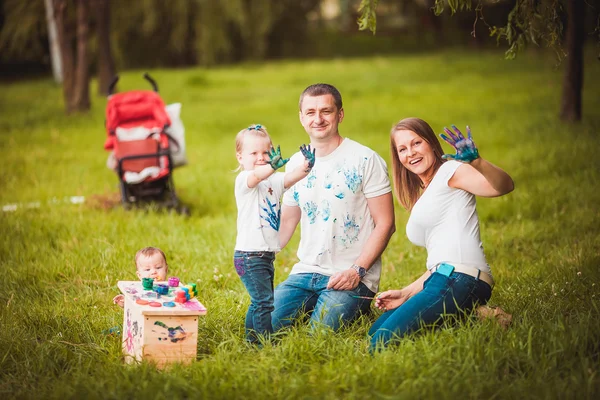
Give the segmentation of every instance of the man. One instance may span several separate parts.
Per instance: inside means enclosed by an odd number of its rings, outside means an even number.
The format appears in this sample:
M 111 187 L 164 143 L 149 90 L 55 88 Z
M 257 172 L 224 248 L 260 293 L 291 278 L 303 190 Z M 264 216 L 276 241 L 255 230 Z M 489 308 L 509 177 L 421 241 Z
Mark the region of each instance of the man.
M 298 252 L 299 262 L 294 265 L 289 277 L 276 288 L 272 317 L 273 329 L 277 330 L 289 325 L 304 312 L 310 313 L 310 327 L 326 326 L 336 330 L 344 323 L 352 320 L 370 308 L 371 299 L 377 291 L 381 272 L 381 255 L 395 229 L 392 194 L 385 161 L 371 149 L 340 135 L 338 128 L 344 117 L 341 95 L 335 87 L 327 84 L 314 84 L 305 89 L 300 98 L 300 121 L 311 140 L 310 145 L 316 152 L 316 162 L 310 174 L 287 191 L 284 195 L 279 235 L 281 247 L 287 245 L 299 221 L 301 225 L 301 238 Z M 298 152 L 288 162 L 287 169 L 295 169 L 302 161 L 302 155 Z

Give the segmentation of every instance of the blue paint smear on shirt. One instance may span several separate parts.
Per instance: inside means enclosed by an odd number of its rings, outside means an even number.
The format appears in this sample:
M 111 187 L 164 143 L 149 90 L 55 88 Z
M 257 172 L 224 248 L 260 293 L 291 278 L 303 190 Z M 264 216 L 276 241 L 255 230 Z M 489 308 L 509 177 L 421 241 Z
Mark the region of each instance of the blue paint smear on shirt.
M 318 209 L 316 203 L 309 201 L 311 202 L 307 202 L 304 206 L 304 211 L 309 219 L 309 224 L 314 224 L 316 220 L 318 213 Z
M 275 231 L 279 231 L 280 221 L 280 211 L 277 207 L 277 203 L 271 203 L 268 198 L 266 199 L 267 207 L 261 207 L 264 213 L 261 217 L 261 219 L 265 220 Z
M 344 169 L 343 174 L 344 172 L 345 178 L 345 182 L 349 189 L 355 194 L 362 183 L 362 177 L 359 173 L 356 167 L 351 168 L 353 169 Z
M 321 204 L 322 213 L 322 217 L 323 221 L 328 221 L 331 215 L 331 208 L 330 204 L 327 200 L 323 200 Z
M 347 247 L 349 246 L 358 240 L 358 236 L 360 228 L 356 222 L 355 217 L 351 216 L 348 213 L 344 218 L 343 230 L 344 232 L 344 237 L 341 238 L 341 242 Z

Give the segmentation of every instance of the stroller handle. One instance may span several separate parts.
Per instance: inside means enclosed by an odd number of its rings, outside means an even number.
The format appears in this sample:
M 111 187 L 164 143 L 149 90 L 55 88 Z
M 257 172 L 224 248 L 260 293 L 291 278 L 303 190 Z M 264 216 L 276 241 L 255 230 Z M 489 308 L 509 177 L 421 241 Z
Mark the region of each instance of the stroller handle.
M 112 95 L 114 91 L 114 89 L 119 79 L 119 75 L 115 76 L 109 86 L 108 91 L 108 96 Z
M 156 82 L 146 71 L 143 76 L 145 79 L 149 81 L 153 88 L 154 92 L 157 92 L 158 94 L 158 87 Z

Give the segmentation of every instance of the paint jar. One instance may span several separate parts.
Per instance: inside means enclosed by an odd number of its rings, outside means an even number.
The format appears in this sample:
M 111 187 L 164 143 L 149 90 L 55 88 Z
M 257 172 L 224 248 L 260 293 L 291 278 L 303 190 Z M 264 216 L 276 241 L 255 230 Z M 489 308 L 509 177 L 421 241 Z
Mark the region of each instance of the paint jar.
M 179 286 L 179 283 L 180 281 L 178 277 L 169 277 L 168 280 L 168 285 L 171 287 L 175 287 Z
M 169 291 L 169 286 L 166 284 L 157 284 L 157 285 L 154 289 L 156 292 L 162 295 L 167 295 Z
M 144 289 L 148 290 L 152 290 L 154 281 L 154 278 L 142 278 L 142 285 Z

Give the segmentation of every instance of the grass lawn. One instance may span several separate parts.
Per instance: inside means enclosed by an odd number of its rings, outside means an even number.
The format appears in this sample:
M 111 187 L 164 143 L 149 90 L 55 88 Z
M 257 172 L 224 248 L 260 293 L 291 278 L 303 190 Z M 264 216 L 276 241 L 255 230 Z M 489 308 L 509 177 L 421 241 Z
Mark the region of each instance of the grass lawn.
M 107 154 L 103 149 L 105 98 L 94 97 L 91 113 L 64 117 L 61 90 L 49 79 L 2 85 L 0 92 L 0 147 L 4 160 L 0 177 L 0 206 L 17 205 L 16 210 L 0 212 L 0 398 L 328 398 L 360 399 L 367 398 L 596 398 L 600 393 L 600 112 L 600 65 L 591 51 L 585 64 L 584 117 L 580 124 L 566 125 L 558 120 L 562 73 L 549 54 L 524 54 L 514 61 L 505 61 L 501 52 L 444 52 L 430 54 L 313 61 L 290 61 L 212 69 L 151 70 L 166 103 L 182 102 L 189 164 L 173 173 L 179 196 L 192 209 L 190 217 L 150 210 L 125 211 L 113 202 L 119 198 L 118 180 L 105 165 Z M 232 265 L 236 213 L 233 188 L 235 174 L 234 135 L 252 122 L 264 124 L 287 156 L 308 140 L 297 118 L 297 98 L 306 85 L 321 81 L 336 84 L 344 97 L 345 118 L 340 132 L 378 151 L 389 164 L 389 128 L 402 117 L 417 116 L 427 120 L 437 133 L 452 122 L 462 129 L 469 123 L 481 154 L 513 175 L 516 191 L 502 198 L 477 200 L 485 249 L 497 283 L 491 302 L 514 314 L 513 325 L 505 331 L 492 321 L 472 321 L 412 335 L 395 347 L 371 357 L 366 334 L 378 310 L 336 334 L 310 334 L 303 325 L 284 333 L 277 345 L 258 350 L 244 345 L 243 322 L 249 299 Z M 111 304 L 119 280 L 136 280 L 132 259 L 135 251 L 151 244 L 166 251 L 172 274 L 198 283 L 200 300 L 208 307 L 208 315 L 200 319 L 197 361 L 188 366 L 176 365 L 162 372 L 150 364 L 122 365 L 121 337 L 102 332 L 122 323 L 122 310 Z M 380 290 L 403 287 L 424 272 L 425 250 L 409 244 L 404 231 L 408 213 L 396 206 L 397 231 L 384 254 Z M 276 284 L 285 278 L 295 261 L 298 234 L 276 260 Z M 139 71 L 122 73 L 119 90 L 148 88 Z M 70 196 L 85 196 L 85 203 L 77 205 L 64 200 Z

